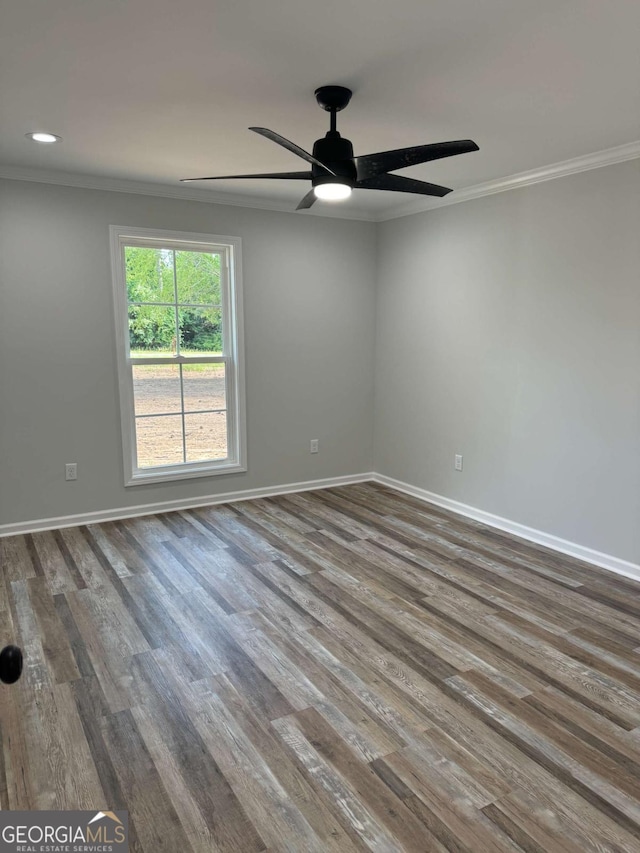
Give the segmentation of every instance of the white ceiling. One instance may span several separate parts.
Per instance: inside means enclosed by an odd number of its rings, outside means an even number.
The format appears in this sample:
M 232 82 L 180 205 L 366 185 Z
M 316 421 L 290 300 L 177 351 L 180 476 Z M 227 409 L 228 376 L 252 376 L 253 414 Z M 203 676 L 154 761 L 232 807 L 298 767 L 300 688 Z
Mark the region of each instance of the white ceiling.
M 47 170 L 176 186 L 181 176 L 307 169 L 305 162 L 246 129 L 249 125 L 267 126 L 307 149 L 328 130 L 328 115 L 317 107 L 312 91 L 319 85 L 335 83 L 354 89 L 352 104 L 339 115 L 339 130 L 353 142 L 356 154 L 460 138 L 474 138 L 481 151 L 405 170 L 402 174 L 461 189 L 640 140 L 640 0 L 299 0 L 0 0 L 0 167 Z M 301 182 L 231 181 L 185 185 L 236 198 L 251 197 L 263 204 L 295 205 L 309 187 Z M 344 210 L 376 219 L 416 196 L 359 190 L 345 204 Z M 40 147 L 24 138 L 26 131 L 46 130 L 63 136 L 63 144 Z M 322 213 L 328 203 L 317 202 L 312 212 Z

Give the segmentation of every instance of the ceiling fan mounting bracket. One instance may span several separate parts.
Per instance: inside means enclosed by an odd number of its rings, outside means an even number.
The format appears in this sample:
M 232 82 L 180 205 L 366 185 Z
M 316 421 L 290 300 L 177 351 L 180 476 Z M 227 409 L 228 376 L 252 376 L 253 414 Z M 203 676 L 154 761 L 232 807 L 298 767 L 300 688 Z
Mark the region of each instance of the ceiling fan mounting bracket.
M 341 111 L 348 105 L 353 93 L 350 89 L 341 86 L 333 85 L 319 87 L 315 91 L 315 95 L 318 105 L 326 111 L 335 112 Z

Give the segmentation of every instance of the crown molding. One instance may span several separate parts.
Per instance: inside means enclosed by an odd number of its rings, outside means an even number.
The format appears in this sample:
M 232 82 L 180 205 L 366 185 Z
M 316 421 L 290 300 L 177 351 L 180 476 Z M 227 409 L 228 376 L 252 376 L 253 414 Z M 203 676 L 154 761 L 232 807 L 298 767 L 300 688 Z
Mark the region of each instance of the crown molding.
M 459 189 L 442 199 L 419 198 L 385 211 L 365 211 L 341 206 L 317 208 L 300 213 L 292 210 L 291 202 L 241 195 L 219 193 L 178 185 L 174 185 L 28 168 L 0 165 L 0 178 L 52 184 L 87 189 L 102 190 L 170 198 L 308 216 L 314 216 L 373 222 L 382 222 L 428 211 L 582 172 L 640 158 L 640 140 L 630 143 L 506 177 Z
M 385 221 L 403 217 L 499 193 L 590 170 L 640 158 L 640 140 L 623 145 L 564 161 L 558 163 L 458 190 L 441 199 L 417 199 L 382 213 L 376 221 Z
M 294 210 L 291 201 L 267 199 L 252 196 L 218 193 L 186 186 L 182 183 L 175 186 L 157 183 L 82 174 L 5 165 L 0 165 L 0 178 L 50 184 L 84 189 L 109 191 L 179 199 L 204 203 L 272 211 L 301 215 Z M 335 206 L 303 211 L 302 215 L 376 222 L 374 214 L 366 211 Z

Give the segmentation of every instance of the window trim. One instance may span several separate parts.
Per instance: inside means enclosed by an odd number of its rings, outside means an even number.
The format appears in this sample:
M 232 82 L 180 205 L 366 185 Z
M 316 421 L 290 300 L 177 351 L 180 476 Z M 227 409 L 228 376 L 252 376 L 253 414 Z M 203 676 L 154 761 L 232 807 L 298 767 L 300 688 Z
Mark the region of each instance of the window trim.
M 110 240 L 115 334 L 125 487 L 244 472 L 247 468 L 246 428 L 241 239 L 236 237 L 126 226 L 110 225 Z M 221 356 L 204 356 L 198 360 L 226 364 L 227 428 L 232 456 L 220 462 L 188 462 L 143 469 L 137 468 L 136 449 L 134 396 L 128 332 L 128 306 L 124 246 L 135 245 L 166 244 L 168 248 L 196 251 L 221 250 L 227 261 L 228 298 L 223 300 L 223 323 L 229 339 L 229 354 Z M 166 358 L 166 363 L 177 364 L 189 363 L 193 359 L 177 356 Z

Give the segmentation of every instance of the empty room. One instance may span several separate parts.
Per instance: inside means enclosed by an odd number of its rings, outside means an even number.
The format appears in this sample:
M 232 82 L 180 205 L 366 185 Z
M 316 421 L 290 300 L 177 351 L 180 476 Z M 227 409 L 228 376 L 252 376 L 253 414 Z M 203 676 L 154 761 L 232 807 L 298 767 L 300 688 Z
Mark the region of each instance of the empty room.
M 566 853 L 640 851 L 640 6 L 637 0 L 397 0 L 279 0 L 0 1 L 0 850 L 36 853 L 405 853 Z

